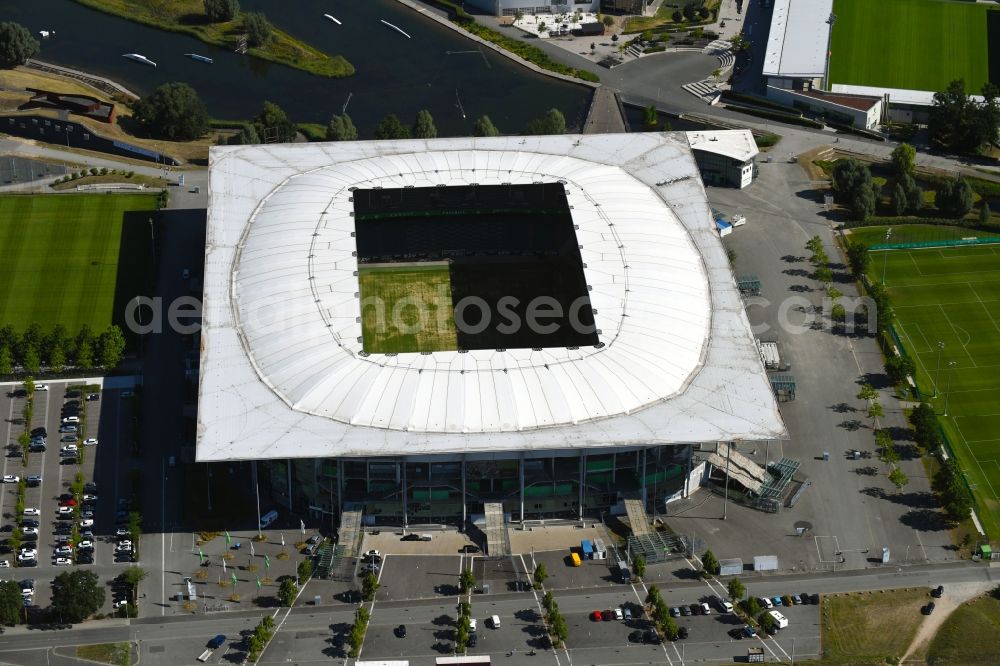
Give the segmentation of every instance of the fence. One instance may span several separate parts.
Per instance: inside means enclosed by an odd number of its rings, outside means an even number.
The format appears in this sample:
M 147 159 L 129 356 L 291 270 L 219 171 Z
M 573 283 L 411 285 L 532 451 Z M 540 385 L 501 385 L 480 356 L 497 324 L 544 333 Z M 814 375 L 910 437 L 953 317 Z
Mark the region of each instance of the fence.
M 996 244 L 1000 243 L 1000 237 L 965 237 L 967 238 L 928 240 L 928 241 L 887 244 L 880 244 L 872 245 L 868 250 L 918 249 L 940 247 L 950 247 L 979 245 Z

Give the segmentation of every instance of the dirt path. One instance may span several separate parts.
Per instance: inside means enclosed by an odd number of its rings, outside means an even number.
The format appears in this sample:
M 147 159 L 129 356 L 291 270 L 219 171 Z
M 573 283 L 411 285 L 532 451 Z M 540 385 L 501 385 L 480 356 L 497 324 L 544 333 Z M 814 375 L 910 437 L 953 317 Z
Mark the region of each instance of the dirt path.
M 899 664 L 905 664 L 910 655 L 916 652 L 925 652 L 930 642 L 943 624 L 957 607 L 975 597 L 986 592 L 994 586 L 989 583 L 959 583 L 945 586 L 943 597 L 935 600 L 935 610 L 932 615 L 925 617 L 908 649 L 901 659 Z M 913 661 L 912 663 L 923 663 L 922 659 Z

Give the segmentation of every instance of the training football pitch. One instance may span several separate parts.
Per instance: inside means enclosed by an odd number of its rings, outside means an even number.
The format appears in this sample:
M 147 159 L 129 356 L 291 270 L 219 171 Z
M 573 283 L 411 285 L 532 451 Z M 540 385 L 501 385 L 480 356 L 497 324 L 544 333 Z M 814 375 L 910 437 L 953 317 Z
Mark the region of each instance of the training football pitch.
M 146 240 L 140 257 L 121 257 L 124 214 L 129 211 L 147 211 L 156 209 L 156 196 L 145 194 L 103 194 L 0 196 L 0 326 L 10 325 L 20 332 L 32 323 L 39 323 L 46 332 L 55 324 L 62 324 L 72 336 L 85 324 L 99 332 L 113 322 L 117 287 L 121 282 L 140 290 L 139 278 L 131 271 L 149 264 L 149 232 L 146 224 Z
M 964 79 L 967 91 L 977 93 L 989 79 L 987 16 L 989 5 L 941 0 L 834 0 L 834 14 L 838 17 L 832 29 L 829 80 L 833 83 L 931 91 L 942 91 L 952 79 Z
M 400 353 L 450 351 L 458 348 L 453 308 L 449 265 L 445 262 L 431 262 L 416 264 L 383 264 L 358 267 L 361 302 L 363 349 L 369 353 Z
M 872 252 L 872 275 L 880 275 L 885 261 L 886 283 L 896 317 L 895 329 L 906 351 L 917 363 L 917 381 L 922 395 L 933 405 L 977 499 L 980 518 L 992 539 L 1000 536 L 1000 367 L 1000 347 L 996 342 L 1000 335 L 1000 244 L 964 247 Z

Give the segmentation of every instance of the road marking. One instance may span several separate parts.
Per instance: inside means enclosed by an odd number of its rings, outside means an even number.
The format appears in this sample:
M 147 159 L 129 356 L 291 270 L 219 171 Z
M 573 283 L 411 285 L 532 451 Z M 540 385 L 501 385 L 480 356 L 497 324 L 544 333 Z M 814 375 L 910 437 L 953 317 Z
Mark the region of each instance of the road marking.
M 640 604 L 641 609 L 642 607 L 641 613 L 645 613 L 645 597 L 639 595 L 634 583 L 629 583 L 632 590 Z M 665 644 L 661 643 L 660 646 L 668 663 L 672 665 L 673 661 L 671 660 Z M 644 581 L 639 581 L 644 593 L 648 596 L 648 589 Z
M 546 627 L 545 622 L 545 613 L 538 595 L 538 591 L 532 586 L 531 591 L 540 615 L 542 619 L 543 627 Z M 523 554 L 518 554 L 518 559 L 520 559 L 522 566 L 527 574 L 528 569 L 523 557 Z M 556 661 L 557 666 L 561 666 L 557 650 L 553 649 L 552 653 Z M 570 666 L 572 665 L 572 661 L 564 643 L 563 645 L 566 656 Z M 544 591 L 544 583 L 542 583 L 542 588 Z
M 167 606 L 165 592 L 165 540 L 163 537 L 163 531 L 166 530 L 165 519 L 165 512 L 166 500 L 165 496 L 166 490 L 165 473 L 166 463 L 166 459 L 161 459 L 161 521 L 160 528 L 161 554 L 161 564 L 160 568 L 161 574 L 161 616 L 165 616 L 165 611 Z

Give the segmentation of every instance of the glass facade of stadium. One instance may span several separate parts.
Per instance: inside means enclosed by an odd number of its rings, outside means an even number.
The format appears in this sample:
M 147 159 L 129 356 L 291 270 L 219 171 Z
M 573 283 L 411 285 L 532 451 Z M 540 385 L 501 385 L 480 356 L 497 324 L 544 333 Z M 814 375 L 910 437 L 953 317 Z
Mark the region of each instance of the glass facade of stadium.
M 362 507 L 369 524 L 392 526 L 433 523 L 463 525 L 472 516 L 483 513 L 485 503 L 501 503 L 510 521 L 596 517 L 620 509 L 623 498 L 643 499 L 648 512 L 662 513 L 665 501 L 687 495 L 691 468 L 692 445 L 679 444 L 637 448 L 516 452 L 494 455 L 470 454 L 461 458 L 451 455 L 432 456 L 273 460 L 257 461 L 260 494 L 298 514 L 337 517 L 346 507 Z

